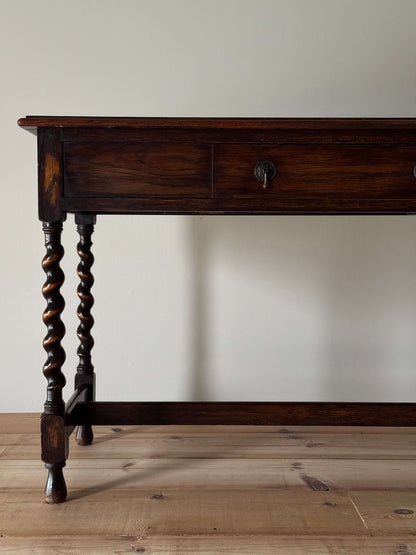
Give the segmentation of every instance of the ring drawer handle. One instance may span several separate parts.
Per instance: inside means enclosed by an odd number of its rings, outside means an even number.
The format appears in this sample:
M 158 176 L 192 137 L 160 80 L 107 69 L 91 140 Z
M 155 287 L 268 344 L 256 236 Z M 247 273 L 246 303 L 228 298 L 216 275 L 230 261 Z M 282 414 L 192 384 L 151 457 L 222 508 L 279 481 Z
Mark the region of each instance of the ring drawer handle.
M 262 185 L 265 190 L 269 186 L 271 182 L 275 178 L 277 173 L 277 169 L 274 163 L 270 161 L 258 161 L 254 167 L 254 174 L 256 178 Z

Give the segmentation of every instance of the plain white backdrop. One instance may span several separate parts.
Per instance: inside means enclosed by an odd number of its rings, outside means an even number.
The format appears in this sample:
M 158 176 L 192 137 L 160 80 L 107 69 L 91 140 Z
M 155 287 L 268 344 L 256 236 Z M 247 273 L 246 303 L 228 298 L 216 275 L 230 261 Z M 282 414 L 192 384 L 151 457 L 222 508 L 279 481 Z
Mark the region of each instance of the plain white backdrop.
M 1 290 L 1 370 L 0 411 L 41 411 L 46 382 L 40 371 L 46 355 L 40 344 L 46 331 L 40 317 L 45 304 L 40 292 L 44 277 L 40 264 L 44 252 L 41 226 L 37 220 L 36 139 L 16 126 L 17 118 L 26 114 L 144 116 L 416 116 L 416 4 L 415 0 L 55 0 L 0 0 L 0 58 Z M 414 401 L 416 380 L 416 219 L 412 217 L 100 217 L 94 234 L 95 358 L 98 400 L 301 400 Z M 63 343 L 67 353 L 65 398 L 70 396 L 76 362 L 76 236 L 72 215 L 68 216 L 63 237 L 66 254 L 64 261 L 67 335 Z

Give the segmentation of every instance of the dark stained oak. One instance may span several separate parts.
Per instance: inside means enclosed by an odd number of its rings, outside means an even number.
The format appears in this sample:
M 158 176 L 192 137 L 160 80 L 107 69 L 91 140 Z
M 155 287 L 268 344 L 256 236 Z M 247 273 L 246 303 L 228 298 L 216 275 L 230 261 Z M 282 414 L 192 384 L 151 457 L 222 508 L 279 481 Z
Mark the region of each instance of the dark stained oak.
M 46 463 L 45 465 L 48 470 L 48 474 L 45 489 L 45 501 L 50 504 L 62 503 L 66 500 L 67 494 L 67 489 L 66 484 L 63 473 L 63 467 L 66 465 L 60 464 Z
M 391 145 L 378 146 L 314 145 L 303 146 L 299 145 L 220 145 L 215 147 L 214 160 L 214 195 L 220 199 L 220 205 L 227 205 L 230 198 L 249 197 L 257 202 L 260 198 L 266 207 L 273 201 L 286 200 L 294 201 L 312 199 L 325 200 L 364 199 L 368 201 L 372 199 L 416 199 L 416 182 L 414 171 L 416 156 L 416 147 Z M 257 160 L 265 160 L 273 162 L 277 169 L 277 174 L 265 189 L 253 177 L 253 170 Z
M 388 129 L 376 128 L 356 128 L 352 125 L 344 128 L 327 128 L 323 125 L 321 120 L 315 120 L 315 124 L 306 129 L 297 128 L 295 124 L 290 127 L 283 128 L 273 127 L 267 128 L 243 127 L 186 128 L 178 126 L 167 127 L 162 130 L 157 127 L 111 127 L 111 143 L 127 143 L 148 144 L 164 143 L 195 146 L 200 145 L 241 144 L 260 144 L 283 145 L 287 144 L 312 145 L 336 145 L 340 144 L 353 145 L 381 145 L 406 144 L 414 146 L 414 131 L 409 128 L 401 129 L 393 126 Z M 71 143 L 95 141 L 100 142 L 107 142 L 109 130 L 104 127 L 68 127 L 59 130 L 64 146 Z
M 135 402 L 82 402 L 77 404 L 74 410 L 68 418 L 68 422 L 75 425 L 80 422 L 87 422 L 97 425 L 130 425 L 134 424 L 151 425 L 274 425 L 330 425 L 353 426 L 416 426 L 416 403 L 389 403 L 305 402 Z
M 68 449 L 67 437 L 65 429 L 65 407 L 62 395 L 62 390 L 66 382 L 62 369 L 65 358 L 65 352 L 61 344 L 63 338 L 65 334 L 65 327 L 61 319 L 61 314 L 65 306 L 64 298 L 59 291 L 64 281 L 64 274 L 60 266 L 60 262 L 64 254 L 64 250 L 61 244 L 62 222 L 43 222 L 43 229 L 45 236 L 46 253 L 42 262 L 42 267 L 46 274 L 46 280 L 41 291 L 47 303 L 47 305 L 42 317 L 48 331 L 42 344 L 48 356 L 43 368 L 43 373 L 47 380 L 47 395 L 41 420 L 41 438 L 42 458 L 48 471 L 48 477 L 45 490 L 45 498 L 48 503 L 55 503 L 64 501 L 66 497 L 66 488 L 62 470 L 65 465 Z
M 79 210 L 90 210 L 98 214 L 191 214 L 216 215 L 220 214 L 235 215 L 301 215 L 382 214 L 416 214 L 416 199 L 409 198 L 391 199 L 320 198 L 278 199 L 270 195 L 266 197 L 260 195 L 255 198 L 247 194 L 226 199 L 228 208 L 225 210 L 219 199 L 188 199 L 182 203 L 178 203 L 176 199 L 152 199 L 109 197 L 92 199 L 86 198 L 72 198 L 63 199 L 63 209 L 69 212 L 75 212 Z
M 94 300 L 91 291 L 93 285 L 91 239 L 97 214 L 262 214 L 266 215 L 311 214 L 416 214 L 416 118 L 152 118 L 28 116 L 17 123 L 37 135 L 39 215 L 45 232 L 47 253 L 42 264 L 47 276 L 43 291 L 48 306 L 43 317 L 48 330 L 44 345 L 47 355 L 44 373 L 48 381 L 47 398 L 41 421 L 42 458 L 48 470 L 46 499 L 50 504 L 65 501 L 67 491 L 62 470 L 68 455 L 68 438 L 77 425 L 77 441 L 88 446 L 93 440 L 92 425 L 113 424 L 263 424 L 416 426 L 416 403 L 208 402 L 95 402 L 95 374 L 91 359 L 93 318 L 91 312 Z M 65 304 L 60 291 L 64 276 L 60 267 L 63 251 L 60 241 L 62 226 L 68 212 L 74 213 L 80 240 L 78 244 L 79 305 L 78 312 L 79 361 L 75 381 L 75 391 L 64 408 L 62 391 L 65 381 L 61 368 L 66 356 L 60 344 L 66 330 L 60 317 Z M 277 168 L 268 175 L 253 172 L 257 168 Z
M 398 129 L 402 131 L 409 129 L 414 132 L 416 123 L 416 118 L 254 118 L 226 118 L 204 117 L 200 118 L 150 117 L 101 117 L 79 116 L 35 116 L 29 115 L 18 120 L 19 126 L 31 129 L 46 127 L 51 128 L 105 128 L 109 129 L 120 128 L 136 128 L 140 129 L 157 128 L 163 130 L 167 128 L 200 129 L 241 129 L 245 130 L 256 129 L 266 130 L 273 129 L 290 129 L 307 130 L 319 126 L 322 130 L 333 129 L 346 129 L 383 130 Z
M 75 221 L 80 238 L 77 249 L 80 261 L 76 270 L 80 280 L 77 290 L 78 297 L 80 302 L 77 310 L 77 314 L 80 321 L 77 331 L 77 335 L 80 343 L 77 352 L 79 358 L 79 362 L 75 379 L 75 390 L 85 386 L 86 388 L 86 400 L 91 401 L 95 401 L 95 378 L 94 367 L 92 363 L 91 351 L 94 345 L 94 341 L 91 331 L 94 324 L 94 319 L 91 313 L 94 300 L 91 290 L 94 280 L 91 270 L 94 261 L 94 257 L 91 251 L 92 241 L 91 239 L 96 221 L 96 216 L 89 214 L 75 214 Z M 87 424 L 80 424 L 76 434 L 77 443 L 81 445 L 90 445 L 93 441 L 93 433 L 91 425 Z
M 75 429 L 75 425 L 68 424 L 68 419 L 79 402 L 83 402 L 87 400 L 87 397 L 90 397 L 87 384 L 75 389 L 73 393 L 65 405 L 65 417 L 64 421 L 65 425 L 65 434 L 68 439 Z M 93 439 L 92 428 L 88 423 L 87 427 L 91 428 L 91 440 Z M 79 427 L 85 426 L 81 423 L 77 430 L 78 431 Z M 89 431 L 87 429 L 87 434 Z M 85 443 L 80 443 L 83 445 Z
M 40 212 L 49 215 L 47 219 L 64 219 L 66 212 L 165 214 L 403 214 L 416 212 L 416 118 L 123 118 L 51 117 L 30 116 L 19 120 L 19 125 L 38 132 L 40 160 L 39 170 Z M 271 160 L 278 168 L 278 174 L 266 190 L 262 190 L 253 172 L 255 164 L 262 160 Z
M 69 143 L 65 146 L 64 167 L 65 197 L 98 197 L 112 195 L 151 198 L 156 197 L 167 198 L 209 198 L 211 194 L 212 169 L 211 150 L 210 146 L 174 145 L 163 143 L 144 145 L 140 143 L 108 143 L 88 142 L 84 143 Z
M 48 381 L 47 392 L 47 397 L 44 408 L 45 414 L 60 415 L 64 413 L 64 402 L 62 396 L 62 389 L 65 385 L 65 377 L 61 370 L 65 359 L 65 352 L 61 344 L 63 338 L 65 334 L 65 327 L 61 318 L 65 305 L 64 299 L 59 290 L 64 282 L 64 274 L 60 266 L 60 262 L 65 254 L 61 242 L 62 222 L 52 223 L 44 222 L 43 229 L 45 236 L 46 253 L 42 261 L 42 267 L 46 275 L 46 280 L 42 288 L 42 292 L 47 304 L 43 314 L 43 321 L 47 328 L 47 334 L 44 339 L 43 346 L 47 354 L 47 359 L 43 368 L 43 372 Z
M 55 222 L 59 220 L 65 219 L 62 210 L 62 199 L 63 195 L 62 186 L 62 141 L 61 132 L 56 129 L 39 129 L 37 138 L 38 140 L 38 208 L 39 220 L 47 222 Z

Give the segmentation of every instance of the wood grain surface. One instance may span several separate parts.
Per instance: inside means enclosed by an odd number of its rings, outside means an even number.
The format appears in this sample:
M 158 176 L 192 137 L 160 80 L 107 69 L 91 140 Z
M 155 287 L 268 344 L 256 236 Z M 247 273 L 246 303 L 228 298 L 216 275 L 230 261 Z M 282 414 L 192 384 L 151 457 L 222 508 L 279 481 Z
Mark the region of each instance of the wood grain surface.
M 70 494 L 66 503 L 50 506 L 42 501 L 45 472 L 39 460 L 39 415 L 0 415 L 0 553 L 64 554 L 155 553 L 235 554 L 296 555 L 416 555 L 415 428 L 378 428 L 246 426 L 104 426 L 95 428 L 95 442 L 89 447 L 79 446 L 71 436 L 71 455 L 66 474 Z

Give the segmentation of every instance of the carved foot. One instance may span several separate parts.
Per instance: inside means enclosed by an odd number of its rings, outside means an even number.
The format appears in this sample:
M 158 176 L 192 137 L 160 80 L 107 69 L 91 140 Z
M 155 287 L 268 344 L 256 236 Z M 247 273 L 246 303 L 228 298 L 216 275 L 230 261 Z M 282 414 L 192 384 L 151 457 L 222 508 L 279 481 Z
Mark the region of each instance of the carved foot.
M 45 489 L 45 501 L 50 504 L 60 503 L 65 501 L 67 496 L 67 490 L 65 480 L 63 474 L 63 467 L 65 464 L 46 463 L 45 465 L 48 470 L 48 476 Z
M 93 431 L 91 425 L 79 425 L 77 429 L 76 436 L 76 440 L 78 444 L 84 446 L 91 445 L 93 441 Z

